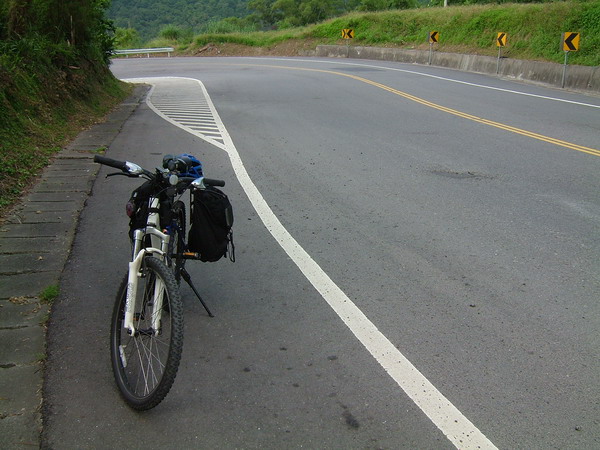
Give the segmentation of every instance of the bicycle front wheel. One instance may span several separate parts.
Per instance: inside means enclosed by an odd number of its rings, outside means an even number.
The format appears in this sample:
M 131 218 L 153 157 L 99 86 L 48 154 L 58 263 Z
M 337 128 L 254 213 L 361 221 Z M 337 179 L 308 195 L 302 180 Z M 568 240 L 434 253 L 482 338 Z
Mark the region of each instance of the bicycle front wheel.
M 176 376 L 181 356 L 183 343 L 183 308 L 177 284 L 172 273 L 163 262 L 152 256 L 147 256 L 144 260 L 136 294 L 136 304 L 133 313 L 135 332 L 125 329 L 124 324 L 128 281 L 126 276 L 121 285 L 116 300 L 113 312 L 111 328 L 111 357 L 116 383 L 125 402 L 135 410 L 148 410 L 159 404 L 169 392 Z

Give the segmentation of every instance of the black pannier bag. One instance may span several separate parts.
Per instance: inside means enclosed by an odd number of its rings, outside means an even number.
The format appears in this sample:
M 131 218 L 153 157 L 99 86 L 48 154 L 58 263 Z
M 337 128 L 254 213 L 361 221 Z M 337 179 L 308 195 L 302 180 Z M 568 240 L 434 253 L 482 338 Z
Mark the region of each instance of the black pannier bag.
M 133 233 L 135 229 L 145 228 L 148 219 L 149 207 L 148 202 L 153 190 L 153 186 L 151 181 L 147 181 L 133 191 L 130 199 L 126 206 L 127 210 L 127 214 L 130 218 L 129 228 L 130 227 L 129 235 L 132 240 L 133 238 Z
M 129 236 L 133 241 L 133 234 L 135 230 L 145 228 L 147 224 L 149 213 L 151 212 L 149 203 L 155 187 L 151 181 L 147 181 L 132 192 L 130 199 L 126 206 L 127 215 L 130 217 L 129 228 L 130 226 Z M 161 195 L 159 211 L 153 211 L 159 213 L 161 230 L 168 227 L 171 222 L 171 205 L 166 195 Z
M 233 210 L 228 198 L 221 190 L 211 186 L 206 188 L 194 191 L 192 200 L 190 221 L 191 225 L 188 237 L 188 249 L 192 252 L 199 253 L 201 262 L 215 262 L 228 254 L 230 260 L 235 262 L 235 250 L 233 240 L 233 234 L 231 228 L 233 224 Z

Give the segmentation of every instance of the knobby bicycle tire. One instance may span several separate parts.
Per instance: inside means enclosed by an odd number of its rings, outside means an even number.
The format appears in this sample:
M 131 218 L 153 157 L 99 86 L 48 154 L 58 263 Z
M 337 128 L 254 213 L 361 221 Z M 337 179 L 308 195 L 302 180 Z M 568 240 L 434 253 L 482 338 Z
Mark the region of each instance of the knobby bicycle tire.
M 145 256 L 141 271 L 143 275 L 138 281 L 138 304 L 134 312 L 134 322 L 138 332 L 133 337 L 123 328 L 127 289 L 127 274 L 120 286 L 113 311 L 111 327 L 111 358 L 115 379 L 122 397 L 129 406 L 137 410 L 148 410 L 158 405 L 165 397 L 171 388 L 176 376 L 182 352 L 183 342 L 183 308 L 177 283 L 171 270 L 160 260 L 151 256 Z M 152 314 L 155 297 L 155 285 L 157 278 L 163 282 L 163 304 L 160 330 L 154 330 L 151 324 Z

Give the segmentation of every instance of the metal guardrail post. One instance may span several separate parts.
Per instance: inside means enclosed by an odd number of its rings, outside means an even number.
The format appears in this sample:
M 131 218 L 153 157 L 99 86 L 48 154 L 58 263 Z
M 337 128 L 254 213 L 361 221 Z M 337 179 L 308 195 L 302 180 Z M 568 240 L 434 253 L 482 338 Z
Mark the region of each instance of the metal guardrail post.
M 114 50 L 112 54 L 119 55 L 126 55 L 127 58 L 129 55 L 138 54 L 146 54 L 148 59 L 150 57 L 150 53 L 167 53 L 169 58 L 174 50 L 174 48 L 170 47 L 166 47 L 164 48 L 154 48 L 132 49 L 126 49 Z

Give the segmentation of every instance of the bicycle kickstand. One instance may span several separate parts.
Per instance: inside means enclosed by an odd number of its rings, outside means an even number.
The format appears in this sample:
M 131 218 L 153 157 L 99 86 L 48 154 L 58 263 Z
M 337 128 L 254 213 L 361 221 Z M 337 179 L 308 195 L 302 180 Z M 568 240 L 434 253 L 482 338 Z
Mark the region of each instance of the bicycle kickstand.
M 203 300 L 193 284 L 191 277 L 185 268 L 181 267 L 180 273 L 182 277 L 190 287 L 193 291 L 205 309 L 208 314 L 209 317 L 214 317 L 214 316 L 211 312 L 208 307 Z

